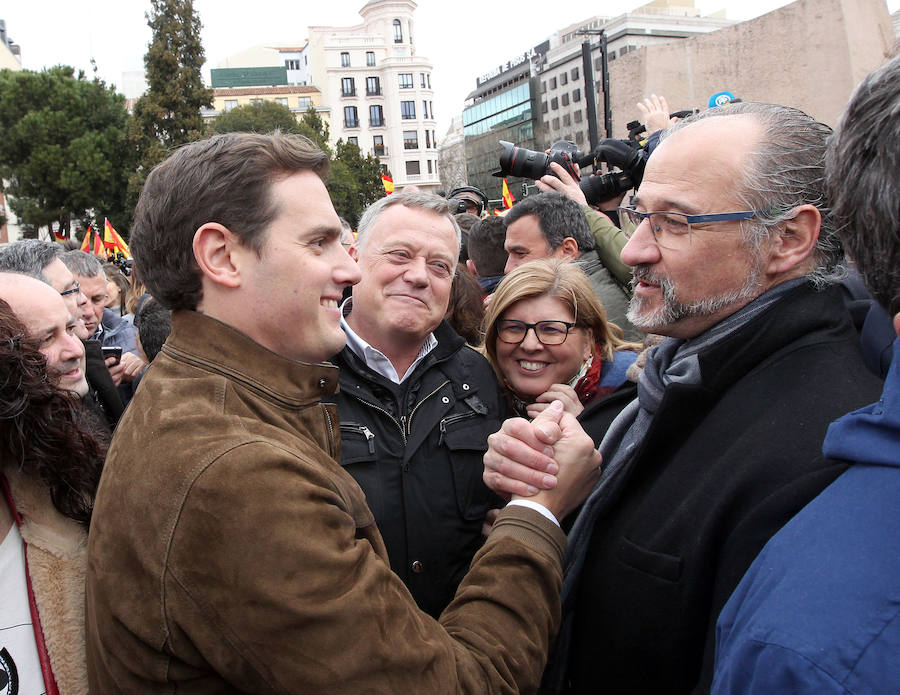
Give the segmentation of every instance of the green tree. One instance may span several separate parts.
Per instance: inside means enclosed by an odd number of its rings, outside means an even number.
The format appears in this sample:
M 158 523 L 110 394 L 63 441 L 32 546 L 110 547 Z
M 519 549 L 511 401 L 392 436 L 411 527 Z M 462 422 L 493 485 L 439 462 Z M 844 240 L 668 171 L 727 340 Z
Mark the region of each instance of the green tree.
M 128 117 L 123 97 L 99 79 L 88 80 L 81 71 L 76 78 L 72 67 L 58 66 L 39 72 L 2 70 L 0 75 L 0 177 L 8 181 L 9 206 L 21 221 L 26 233 L 35 235 L 38 229 L 55 223 L 68 232 L 74 219 L 84 222 L 95 214 L 109 217 L 125 227 L 131 218 L 126 206 L 126 180 L 136 163 L 127 142 Z
M 211 133 L 243 132 L 269 133 L 277 129 L 286 133 L 303 133 L 301 127 L 289 107 L 270 101 L 265 101 L 258 103 L 240 106 L 222 114 L 215 118 L 210 125 Z
M 146 177 L 152 167 L 164 159 L 172 148 L 203 137 L 205 130 L 200 108 L 212 105 L 212 93 L 203 83 L 200 71 L 205 59 L 200 33 L 202 25 L 191 0 L 151 0 L 151 10 L 146 16 L 153 35 L 144 60 L 148 91 L 135 103 L 133 125 L 130 137 L 140 156 L 140 165 L 129 181 L 129 198 L 135 202 Z
M 384 195 L 381 179 L 381 167 L 379 159 L 371 155 L 363 157 L 359 147 L 355 144 L 339 139 L 333 151 L 329 143 L 329 126 L 311 106 L 301 119 L 300 125 L 301 133 L 310 139 L 328 154 L 331 160 L 330 173 L 326 185 L 337 213 L 355 228 L 364 209 L 370 204 Z

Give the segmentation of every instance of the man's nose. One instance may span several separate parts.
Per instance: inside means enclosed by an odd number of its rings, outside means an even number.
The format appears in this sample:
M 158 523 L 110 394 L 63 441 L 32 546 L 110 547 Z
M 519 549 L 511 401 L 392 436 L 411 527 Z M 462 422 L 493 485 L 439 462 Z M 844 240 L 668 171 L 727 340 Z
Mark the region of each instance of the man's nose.
M 649 220 L 645 219 L 637 226 L 620 254 L 622 262 L 633 267 L 639 265 L 657 263 L 660 259 L 660 251 L 651 231 Z
M 428 285 L 427 264 L 426 259 L 422 257 L 415 257 L 408 263 L 404 273 L 404 277 L 407 281 L 417 285 Z

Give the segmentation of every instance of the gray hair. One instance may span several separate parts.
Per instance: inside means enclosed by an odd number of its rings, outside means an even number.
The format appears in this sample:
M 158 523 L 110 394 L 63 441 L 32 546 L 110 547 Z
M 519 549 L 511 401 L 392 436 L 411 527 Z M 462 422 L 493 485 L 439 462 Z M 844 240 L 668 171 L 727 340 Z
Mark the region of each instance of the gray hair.
M 447 218 L 451 223 L 455 233 L 457 242 L 457 253 L 453 255 L 457 257 L 461 243 L 461 230 L 457 222 L 451 214 L 449 204 L 446 199 L 430 193 L 414 192 L 401 192 L 383 197 L 367 207 L 360 219 L 357 231 L 357 249 L 362 250 L 366 244 L 367 232 L 373 228 L 379 216 L 387 209 L 395 205 L 402 205 L 407 208 L 424 210 Z
M 763 133 L 757 148 L 749 154 L 743 172 L 743 179 L 738 186 L 738 195 L 747 210 L 757 210 L 760 214 L 742 223 L 744 241 L 756 253 L 775 232 L 778 226 L 791 218 L 793 209 L 802 204 L 812 204 L 821 212 L 821 228 L 814 252 L 815 267 L 807 276 L 818 285 L 830 284 L 845 275 L 843 247 L 838 236 L 825 191 L 825 152 L 831 128 L 798 109 L 781 105 L 746 102 L 739 102 L 723 107 L 709 109 L 680 122 L 664 133 L 663 137 L 668 137 L 697 122 L 711 118 L 750 114 L 762 127 Z
M 24 239 L 0 248 L 0 271 L 11 271 L 27 275 L 49 284 L 48 280 L 43 274 L 43 269 L 54 260 L 63 256 L 64 252 L 60 244 L 34 239 Z
M 88 277 L 93 277 L 99 275 L 105 275 L 102 261 L 97 257 L 80 250 L 74 250 L 66 252 L 62 255 L 62 259 L 65 264 L 73 274 Z
M 529 196 L 514 205 L 504 218 L 506 228 L 528 214 L 537 217 L 548 247 L 551 252 L 555 251 L 568 236 L 577 242 L 579 252 L 584 253 L 595 249 L 596 242 L 588 224 L 586 216 L 580 205 L 570 198 L 560 192 L 546 192 Z
M 874 297 L 892 316 L 900 312 L 900 178 L 900 62 L 900 54 L 867 76 L 855 90 L 842 116 L 837 131 L 830 140 L 826 160 L 826 185 L 838 232 Z

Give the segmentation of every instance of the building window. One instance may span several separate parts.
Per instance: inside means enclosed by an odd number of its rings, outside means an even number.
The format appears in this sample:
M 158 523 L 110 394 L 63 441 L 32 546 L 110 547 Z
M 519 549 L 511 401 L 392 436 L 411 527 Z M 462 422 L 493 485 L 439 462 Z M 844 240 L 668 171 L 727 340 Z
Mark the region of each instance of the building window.
M 259 98 L 254 98 L 250 99 L 250 104 L 253 105 L 260 105 L 263 103 L 263 99 Z
M 384 144 L 384 140 L 382 135 L 374 135 L 373 138 L 373 151 L 376 156 L 385 156 L 386 152 Z
M 398 19 L 393 20 L 394 43 L 402 43 L 403 39 L 401 21 Z
M 350 67 L 351 63 L 350 62 L 350 56 L 349 52 L 341 52 L 340 57 L 341 63 L 341 67 Z
M 581 98 L 581 92 L 580 88 L 577 88 L 572 91 L 572 101 L 575 102 L 579 102 Z
M 554 131 L 559 130 L 560 124 L 559 118 L 558 117 L 552 119 L 551 127 Z
M 430 131 L 426 129 L 425 134 L 426 132 L 426 149 L 430 149 L 431 147 L 431 131 Z
M 554 77 L 550 79 L 549 83 L 549 88 L 552 89 L 556 89 L 557 87 L 557 79 Z
M 344 128 L 358 128 L 359 124 L 357 110 L 356 106 L 344 107 Z
M 574 122 L 577 123 L 581 123 L 583 118 L 582 111 L 578 110 L 574 112 Z
M 422 89 L 426 88 L 426 84 L 425 73 L 420 73 L 420 86 Z
M 298 107 L 301 109 L 306 110 L 312 105 L 312 101 L 311 97 L 298 97 Z
M 426 75 L 426 79 L 427 89 L 431 89 L 430 77 L 430 73 L 427 73 Z
M 415 101 L 401 101 L 401 117 L 405 120 L 412 119 L 416 119 L 415 106 Z
M 371 51 L 366 51 L 366 65 L 371 67 L 376 65 L 375 58 L 375 53 Z
M 372 77 L 366 77 L 366 92 L 369 96 L 381 94 L 380 83 L 380 79 L 377 75 Z
M 580 144 L 583 143 L 584 139 L 584 135 L 583 131 L 579 131 L 576 133 L 575 140 L 576 144 Z
M 413 130 L 414 131 L 403 131 L 404 149 L 409 150 L 414 149 L 418 149 L 418 135 L 417 131 Z
M 553 110 L 557 110 L 558 108 L 558 98 L 555 97 L 551 99 L 551 109 Z
M 384 127 L 383 107 L 380 105 L 370 105 L 369 109 L 370 127 Z
M 420 174 L 420 161 L 406 161 L 406 173 L 408 176 Z
M 275 99 L 275 103 L 286 107 L 288 106 L 288 98 L 286 97 L 276 97 Z
M 413 73 L 399 73 L 398 76 L 399 89 L 413 89 Z
M 563 117 L 563 124 L 566 128 L 567 127 L 571 126 L 571 116 L 568 114 L 564 114 Z
M 341 92 L 342 96 L 355 96 L 355 79 L 347 77 L 348 78 L 342 78 L 341 83 Z
M 566 85 L 568 81 L 568 76 L 566 72 L 562 72 L 560 76 L 560 84 L 562 85 Z
M 286 69 L 291 70 L 299 70 L 301 66 L 299 60 L 287 59 L 289 60 L 285 60 L 285 65 Z
M 429 174 L 432 174 L 432 162 L 431 160 L 427 160 L 427 170 Z
M 574 67 L 571 71 L 571 78 L 574 82 L 578 80 L 580 76 L 580 72 L 578 67 Z
M 425 100 L 422 101 L 423 107 L 423 116 L 424 120 L 429 118 L 428 113 L 428 102 Z
M 563 94 L 561 98 L 561 102 L 563 106 L 567 106 L 569 103 L 569 94 L 567 93 Z
M 237 107 L 238 103 L 237 100 L 225 100 L 224 105 L 224 111 L 227 112 Z
M 358 137 L 354 136 L 351 136 L 347 138 L 347 142 L 357 146 L 358 148 Z
M 435 117 L 433 106 L 433 101 L 429 101 L 429 112 L 431 115 L 431 119 L 434 119 Z
M 542 94 L 546 93 L 547 89 L 547 84 L 546 80 L 541 82 L 541 86 L 540 93 Z

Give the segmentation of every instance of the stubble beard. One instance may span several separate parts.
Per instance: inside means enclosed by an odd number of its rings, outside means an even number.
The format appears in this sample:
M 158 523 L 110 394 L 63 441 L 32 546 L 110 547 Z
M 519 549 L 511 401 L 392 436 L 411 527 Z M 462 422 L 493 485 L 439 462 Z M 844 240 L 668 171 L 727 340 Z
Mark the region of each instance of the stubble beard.
M 659 286 L 663 294 L 663 305 L 652 310 L 645 306 L 645 299 L 636 294 L 632 296 L 626 316 L 631 323 L 644 332 L 665 334 L 669 328 L 684 320 L 714 315 L 731 306 L 739 303 L 743 305 L 759 296 L 761 290 L 759 283 L 761 273 L 759 262 L 753 262 L 743 285 L 731 291 L 703 298 L 692 302 L 684 303 L 677 298 L 675 284 L 668 277 L 655 275 L 647 266 L 636 266 L 631 284 L 633 291 L 639 279 L 643 279 Z

